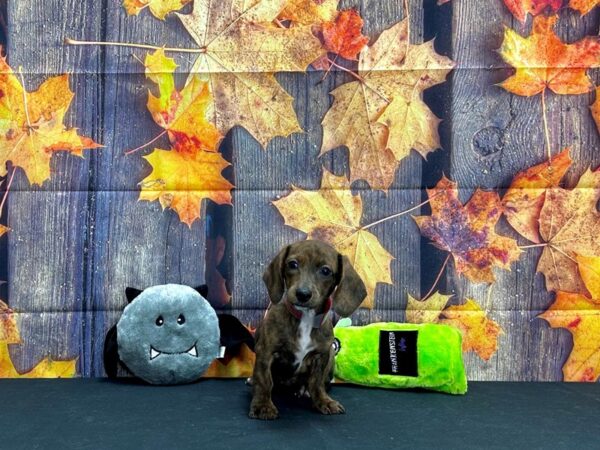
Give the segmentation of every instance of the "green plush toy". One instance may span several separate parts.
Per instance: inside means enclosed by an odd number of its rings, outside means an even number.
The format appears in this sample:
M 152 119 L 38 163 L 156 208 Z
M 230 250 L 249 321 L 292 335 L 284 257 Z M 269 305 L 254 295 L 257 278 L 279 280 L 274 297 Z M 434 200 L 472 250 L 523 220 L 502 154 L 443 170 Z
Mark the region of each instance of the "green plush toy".
M 462 357 L 462 336 L 458 330 L 449 326 L 437 324 L 420 324 L 376 323 L 365 326 L 346 326 L 344 321 L 334 328 L 336 352 L 335 377 L 341 381 L 368 386 L 386 388 L 423 388 L 453 394 L 464 394 L 467 390 L 467 382 Z

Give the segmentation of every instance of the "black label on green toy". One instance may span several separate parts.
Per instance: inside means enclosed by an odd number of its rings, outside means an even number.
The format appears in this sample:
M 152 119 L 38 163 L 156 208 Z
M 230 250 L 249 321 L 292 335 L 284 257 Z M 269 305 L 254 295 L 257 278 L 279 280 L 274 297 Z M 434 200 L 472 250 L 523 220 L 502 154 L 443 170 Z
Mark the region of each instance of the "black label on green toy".
M 404 331 L 402 330 L 390 331 L 380 330 L 379 349 L 379 375 L 390 375 L 418 377 L 417 347 L 418 331 Z

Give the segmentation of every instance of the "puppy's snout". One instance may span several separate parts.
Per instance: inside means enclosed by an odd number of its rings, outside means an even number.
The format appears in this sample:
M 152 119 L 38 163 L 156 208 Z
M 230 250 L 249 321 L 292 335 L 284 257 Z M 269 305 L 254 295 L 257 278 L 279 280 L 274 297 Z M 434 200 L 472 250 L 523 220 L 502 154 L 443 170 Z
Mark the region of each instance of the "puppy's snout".
M 296 291 L 296 297 L 299 302 L 304 303 L 308 302 L 311 298 L 312 297 L 312 293 L 310 289 L 306 288 L 298 288 Z

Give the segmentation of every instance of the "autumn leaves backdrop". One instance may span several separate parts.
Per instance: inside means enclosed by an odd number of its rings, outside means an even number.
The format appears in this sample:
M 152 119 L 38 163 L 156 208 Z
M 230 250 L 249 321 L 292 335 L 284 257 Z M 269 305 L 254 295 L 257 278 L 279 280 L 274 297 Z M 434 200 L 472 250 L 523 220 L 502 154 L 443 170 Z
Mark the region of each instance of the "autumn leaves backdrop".
M 415 221 L 414 229 L 447 256 L 427 294 L 408 292 L 407 321 L 448 323 L 464 331 L 464 351 L 473 351 L 486 361 L 495 354 L 502 329 L 480 306 L 481 299 L 457 298 L 438 292 L 437 283 L 446 271 L 453 271 L 473 283 L 494 284 L 497 269 L 508 269 L 531 248 L 544 247 L 537 270 L 544 274 L 548 290 L 557 292 L 555 303 L 542 315 L 552 326 L 565 327 L 575 335 L 573 351 L 564 368 L 565 380 L 596 380 L 600 374 L 600 319 L 594 278 L 600 272 L 597 201 L 598 186 L 597 171 L 584 173 L 576 190 L 558 187 L 571 162 L 568 150 L 558 152 L 567 142 L 532 143 L 532 147 L 545 146 L 546 161 L 517 173 L 508 192 L 477 190 L 465 204 L 459 200 L 457 184 L 444 176 L 420 205 L 411 204 L 371 223 L 363 223 L 363 197 L 351 191 L 353 181 L 366 182 L 371 189 L 388 192 L 404 159 L 414 150 L 424 158 L 440 147 L 439 119 L 423 99 L 424 90 L 445 82 L 456 63 L 436 52 L 432 42 L 414 43 L 409 16 L 373 37 L 362 35 L 363 20 L 357 10 L 340 8 L 336 0 L 269 0 L 208 2 L 199 0 L 125 0 L 123 6 L 130 15 L 147 10 L 159 20 L 172 13 L 178 15 L 182 32 L 190 33 L 198 48 L 154 48 L 149 51 L 133 50 L 148 79 L 147 108 L 158 128 L 154 139 L 126 152 L 147 162 L 149 170 L 147 177 L 137 181 L 141 201 L 157 201 L 188 226 L 202 218 L 204 203 L 231 204 L 233 184 L 222 174 L 229 163 L 220 152 L 221 139 L 236 125 L 243 127 L 269 152 L 278 150 L 268 143 L 275 137 L 301 132 L 293 99 L 275 79 L 275 73 L 320 70 L 325 78 L 335 71 L 348 72 L 350 80 L 334 88 L 330 107 L 323 118 L 321 156 L 341 146 L 348 148 L 348 174 L 334 174 L 323 168 L 320 189 L 312 191 L 291 185 L 289 194 L 272 202 L 286 224 L 313 238 L 324 239 L 349 256 L 369 288 L 364 308 L 377 307 L 377 284 L 392 284 L 391 259 L 401 256 L 402 248 L 385 248 L 378 239 L 376 225 L 389 220 Z M 547 91 L 560 95 L 578 95 L 594 89 L 586 71 L 600 63 L 599 40 L 592 36 L 566 45 L 554 33 L 557 9 L 566 5 L 585 13 L 594 5 L 537 0 L 505 0 L 506 5 L 521 22 L 531 13 L 536 15 L 531 31 L 505 29 L 501 55 L 516 71 L 501 86 L 515 95 L 540 97 L 540 122 L 548 126 L 545 108 Z M 66 76 L 52 78 L 30 95 L 24 89 L 27 79 L 15 73 L 5 64 L 0 83 L 7 94 L 0 99 L 1 171 L 8 169 L 6 196 L 16 172 L 22 171 L 32 184 L 42 184 L 50 175 L 50 159 L 55 151 L 66 149 L 80 156 L 83 149 L 96 149 L 99 145 L 62 125 L 71 98 Z M 184 83 L 175 82 L 179 57 L 192 58 L 192 71 Z M 496 233 L 496 225 L 503 215 L 524 240 Z M 68 45 L 114 45 L 73 40 L 78 36 L 66 36 Z M 175 12 L 193 2 L 191 12 Z

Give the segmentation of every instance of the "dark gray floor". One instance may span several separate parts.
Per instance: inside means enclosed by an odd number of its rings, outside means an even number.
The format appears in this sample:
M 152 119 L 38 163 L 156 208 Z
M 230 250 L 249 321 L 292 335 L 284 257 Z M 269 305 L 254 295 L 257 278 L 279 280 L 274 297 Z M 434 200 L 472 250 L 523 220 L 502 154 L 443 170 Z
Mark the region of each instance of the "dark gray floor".
M 173 387 L 154 387 L 126 382 L 81 379 L 77 380 L 0 380 L 0 449 L 58 448 L 65 449 L 127 448 L 194 449 L 235 448 L 313 448 L 317 450 L 332 448 L 539 448 L 600 449 L 600 384 L 555 384 L 471 383 L 469 393 L 463 398 L 434 393 L 409 391 L 390 391 L 343 386 L 333 386 L 332 395 L 346 406 L 347 415 L 334 417 L 322 416 L 301 405 L 287 401 L 279 402 L 281 418 L 273 422 L 261 422 L 246 418 L 251 393 L 242 380 L 207 380 L 193 385 Z

